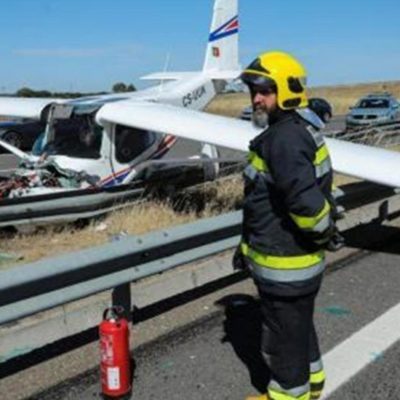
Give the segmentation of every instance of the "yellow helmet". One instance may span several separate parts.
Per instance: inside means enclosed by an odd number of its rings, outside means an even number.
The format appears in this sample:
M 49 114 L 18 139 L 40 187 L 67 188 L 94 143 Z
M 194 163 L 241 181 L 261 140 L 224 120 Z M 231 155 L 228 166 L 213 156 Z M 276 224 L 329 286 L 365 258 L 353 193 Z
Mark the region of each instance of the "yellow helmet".
M 268 52 L 262 54 L 254 61 L 250 65 L 241 75 L 242 81 L 250 87 L 255 86 L 275 89 L 277 93 L 277 99 L 279 107 L 284 110 L 307 107 L 308 102 L 305 90 L 306 86 L 307 74 L 305 69 L 299 61 L 289 54 L 282 52 Z

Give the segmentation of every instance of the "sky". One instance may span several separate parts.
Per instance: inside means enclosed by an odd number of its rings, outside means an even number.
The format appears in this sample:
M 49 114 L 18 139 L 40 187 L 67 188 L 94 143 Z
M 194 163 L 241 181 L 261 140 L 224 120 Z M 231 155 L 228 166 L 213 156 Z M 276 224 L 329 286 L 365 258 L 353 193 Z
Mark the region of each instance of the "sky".
M 95 91 L 110 90 L 113 84 L 120 81 L 141 86 L 139 76 L 164 70 L 167 58 L 169 58 L 169 71 L 199 70 L 203 62 L 214 0 L 2 0 L 0 18 L 0 92 L 12 92 L 24 86 L 55 91 Z M 288 51 L 300 59 L 308 70 L 310 86 L 316 86 L 400 79 L 400 0 L 240 0 L 240 61 L 245 67 L 261 52 L 272 50 Z

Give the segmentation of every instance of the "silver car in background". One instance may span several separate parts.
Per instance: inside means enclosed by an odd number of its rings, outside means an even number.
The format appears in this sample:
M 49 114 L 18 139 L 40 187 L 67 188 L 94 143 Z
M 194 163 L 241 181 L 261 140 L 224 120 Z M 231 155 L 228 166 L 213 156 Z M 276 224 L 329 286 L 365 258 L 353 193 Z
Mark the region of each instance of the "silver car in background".
M 365 126 L 381 124 L 398 120 L 400 116 L 399 103 L 396 98 L 389 93 L 374 93 L 376 94 L 371 94 L 360 99 L 354 107 L 350 107 L 350 112 L 346 117 L 346 128 L 355 128 Z

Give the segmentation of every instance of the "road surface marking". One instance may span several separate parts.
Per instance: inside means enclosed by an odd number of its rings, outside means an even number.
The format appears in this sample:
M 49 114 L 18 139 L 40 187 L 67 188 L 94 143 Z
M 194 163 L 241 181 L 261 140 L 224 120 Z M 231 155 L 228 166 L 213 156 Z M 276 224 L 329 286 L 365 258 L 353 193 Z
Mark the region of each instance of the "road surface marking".
M 400 339 L 400 303 L 398 304 L 338 345 L 326 354 L 323 357 L 326 370 L 327 382 L 323 398 L 326 399 L 331 395 L 339 388 L 355 376 L 363 369 L 377 360 L 377 355 L 381 355 Z

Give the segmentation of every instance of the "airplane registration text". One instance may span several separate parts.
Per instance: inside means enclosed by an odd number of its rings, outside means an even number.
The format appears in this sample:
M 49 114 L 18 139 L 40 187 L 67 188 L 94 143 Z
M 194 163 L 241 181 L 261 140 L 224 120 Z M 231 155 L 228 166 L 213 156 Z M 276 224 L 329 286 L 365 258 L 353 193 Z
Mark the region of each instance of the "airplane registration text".
M 199 88 L 190 93 L 189 93 L 183 97 L 182 102 L 182 103 L 184 107 L 188 107 L 193 103 L 197 101 L 206 94 L 206 88 L 203 86 Z

